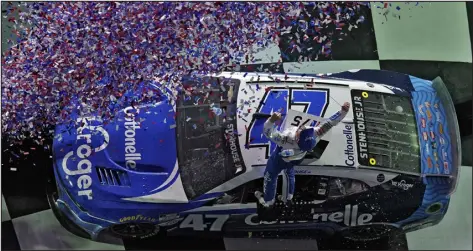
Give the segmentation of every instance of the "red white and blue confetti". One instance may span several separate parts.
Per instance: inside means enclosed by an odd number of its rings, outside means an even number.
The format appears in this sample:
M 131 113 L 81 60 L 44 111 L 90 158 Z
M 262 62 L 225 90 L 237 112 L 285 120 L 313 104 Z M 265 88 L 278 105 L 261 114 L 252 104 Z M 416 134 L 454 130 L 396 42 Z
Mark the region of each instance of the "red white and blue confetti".
M 327 55 L 331 53 L 330 48 L 334 31 L 324 35 L 324 28 L 335 23 L 335 31 L 344 34 L 364 22 L 363 16 L 355 15 L 362 3 L 324 2 L 102 2 L 37 2 L 23 3 L 15 2 L 9 4 L 3 17 L 13 29 L 13 34 L 18 38 L 8 41 L 11 47 L 2 57 L 2 132 L 19 138 L 24 137 L 40 138 L 56 124 L 70 122 L 72 112 L 91 112 L 105 120 L 113 118 L 116 105 L 128 91 L 144 87 L 145 91 L 127 100 L 128 103 L 153 102 L 162 99 L 151 89 L 146 89 L 147 84 L 152 83 L 175 93 L 185 91 L 180 82 L 180 77 L 186 75 L 199 75 L 219 72 L 228 67 L 233 67 L 246 58 L 252 58 L 255 46 L 260 49 L 272 44 L 279 44 L 283 33 L 295 28 L 302 33 L 302 41 L 309 40 L 320 45 L 316 53 Z M 302 45 L 297 42 L 291 42 L 291 50 L 310 50 L 307 44 Z

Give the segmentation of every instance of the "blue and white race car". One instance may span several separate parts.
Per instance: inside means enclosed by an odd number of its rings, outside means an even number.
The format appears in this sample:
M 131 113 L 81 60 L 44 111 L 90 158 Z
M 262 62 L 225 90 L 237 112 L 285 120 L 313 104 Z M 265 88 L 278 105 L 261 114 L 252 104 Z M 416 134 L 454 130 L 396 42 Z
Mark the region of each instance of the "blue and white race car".
M 145 238 L 159 234 L 214 234 L 237 237 L 255 236 L 259 233 L 298 234 L 303 231 L 320 236 L 337 235 L 354 239 L 372 239 L 386 235 L 393 230 L 411 231 L 438 223 L 446 213 L 451 195 L 455 189 L 461 157 L 459 129 L 452 101 L 441 79 L 429 81 L 398 73 L 373 70 L 358 70 L 326 75 L 285 75 L 254 73 L 222 73 L 202 78 L 187 78 L 181 92 L 171 92 L 154 87 L 166 94 L 162 102 L 137 104 L 118 111 L 113 121 L 105 123 L 94 117 L 80 117 L 74 127 L 58 125 L 53 145 L 54 174 L 48 197 L 54 212 L 63 226 L 80 236 L 97 240 L 102 234 L 109 233 L 125 238 Z M 344 101 L 350 101 L 352 108 L 344 120 L 324 136 L 296 169 L 296 193 L 291 210 L 278 202 L 270 215 L 261 215 L 254 192 L 262 189 L 265 164 L 274 146 L 263 134 L 263 120 L 252 116 L 256 113 L 268 114 L 274 111 L 289 111 L 284 123 L 296 126 L 316 123 L 337 111 Z M 287 178 L 281 173 L 277 194 L 286 195 Z

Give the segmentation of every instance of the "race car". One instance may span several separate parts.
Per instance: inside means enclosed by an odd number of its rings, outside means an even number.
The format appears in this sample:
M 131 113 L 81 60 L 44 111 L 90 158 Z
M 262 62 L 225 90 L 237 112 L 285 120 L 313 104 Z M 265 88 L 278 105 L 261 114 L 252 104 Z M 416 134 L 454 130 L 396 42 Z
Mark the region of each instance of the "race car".
M 48 188 L 48 199 L 56 216 L 64 227 L 77 235 L 96 240 L 107 233 L 124 238 L 145 238 L 157 235 L 211 234 L 236 237 L 283 235 L 298 237 L 304 232 L 313 236 L 340 236 L 357 240 L 376 239 L 396 231 L 407 232 L 439 223 L 446 213 L 451 196 L 456 186 L 461 157 L 459 128 L 453 103 L 441 78 L 430 81 L 399 73 L 374 70 L 355 70 L 325 75 L 227 72 L 205 76 L 184 78 L 180 90 L 171 90 L 157 84 L 151 86 L 164 97 L 160 102 L 133 104 L 117 111 L 112 121 L 105 122 L 95 117 L 74 117 L 77 123 L 56 126 L 53 147 L 54 175 Z M 262 190 L 264 169 L 269 156 L 275 146 L 263 134 L 264 119 L 253 115 L 281 111 L 286 126 L 315 125 L 338 110 L 345 100 L 352 104 L 345 119 L 324 136 L 296 169 L 296 192 L 291 206 L 280 200 L 270 210 L 263 210 L 253 193 Z M 288 183 L 283 171 L 279 178 L 277 194 L 286 197 Z

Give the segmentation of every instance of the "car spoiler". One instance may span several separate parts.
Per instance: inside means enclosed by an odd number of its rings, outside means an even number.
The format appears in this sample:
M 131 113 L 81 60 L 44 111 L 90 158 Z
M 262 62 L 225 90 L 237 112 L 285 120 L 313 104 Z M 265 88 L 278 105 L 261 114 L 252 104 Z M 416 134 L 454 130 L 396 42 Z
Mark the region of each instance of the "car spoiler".
M 453 188 L 452 193 L 455 191 L 457 184 L 458 177 L 461 164 L 462 157 L 461 152 L 461 142 L 459 126 L 453 101 L 447 88 L 443 81 L 439 76 L 432 81 L 432 86 L 437 93 L 437 95 L 445 110 L 446 115 L 448 128 L 449 128 L 448 133 L 451 139 L 452 146 L 452 173 L 450 176 L 455 180 L 455 184 Z

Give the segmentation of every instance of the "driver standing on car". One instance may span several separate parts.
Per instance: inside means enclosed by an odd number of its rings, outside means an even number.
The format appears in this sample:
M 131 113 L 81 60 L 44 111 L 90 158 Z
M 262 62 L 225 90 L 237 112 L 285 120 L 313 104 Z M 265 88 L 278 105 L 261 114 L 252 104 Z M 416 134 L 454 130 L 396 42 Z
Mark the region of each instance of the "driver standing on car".
M 287 198 L 287 202 L 290 204 L 294 194 L 295 186 L 295 179 L 294 166 L 301 163 L 306 153 L 314 148 L 318 139 L 327 133 L 331 128 L 339 123 L 345 117 L 349 110 L 350 104 L 346 101 L 340 110 L 329 118 L 316 127 L 310 127 L 306 128 L 305 126 L 288 128 L 282 132 L 276 130 L 275 123 L 281 119 L 282 115 L 277 112 L 273 113 L 269 119 L 264 123 L 264 135 L 273 142 L 277 144 L 276 148 L 271 154 L 266 166 L 264 174 L 264 195 L 260 192 L 256 190 L 255 195 L 258 199 L 260 203 L 266 207 L 274 205 L 278 177 L 281 171 L 284 170 L 289 180 L 289 185 Z

